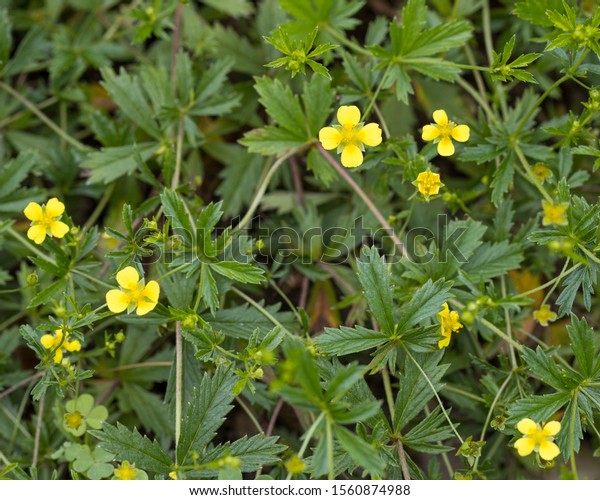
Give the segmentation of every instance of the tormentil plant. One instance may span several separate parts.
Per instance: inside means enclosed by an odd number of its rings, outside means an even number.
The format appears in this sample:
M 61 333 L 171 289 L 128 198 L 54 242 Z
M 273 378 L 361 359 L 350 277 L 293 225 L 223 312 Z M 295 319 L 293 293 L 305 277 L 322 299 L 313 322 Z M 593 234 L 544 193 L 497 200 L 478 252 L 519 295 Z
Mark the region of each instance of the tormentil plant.
M 0 12 L 0 237 L 0 478 L 153 479 L 319 478 L 418 479 L 598 478 L 600 386 L 598 275 L 600 271 L 600 231 L 598 117 L 600 109 L 600 11 L 593 2 L 546 1 L 477 2 L 325 0 L 193 1 L 157 0 L 153 2 L 37 2 L 35 11 L 14 2 Z

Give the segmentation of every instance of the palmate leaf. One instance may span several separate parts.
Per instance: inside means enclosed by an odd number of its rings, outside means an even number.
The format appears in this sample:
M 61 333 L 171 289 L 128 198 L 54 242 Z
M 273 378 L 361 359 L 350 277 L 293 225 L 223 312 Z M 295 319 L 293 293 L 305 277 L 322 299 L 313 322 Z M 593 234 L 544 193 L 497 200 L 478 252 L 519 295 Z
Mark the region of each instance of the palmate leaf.
M 600 359 L 597 355 L 598 341 L 594 329 L 589 326 L 585 318 L 578 319 L 575 315 L 571 315 L 571 324 L 567 326 L 567 330 L 569 337 L 571 348 L 575 356 L 576 360 L 575 368 L 586 378 L 595 378 L 600 370 Z
M 568 460 L 571 454 L 572 449 L 574 453 L 578 453 L 580 448 L 580 443 L 583 438 L 582 425 L 579 404 L 579 398 L 582 395 L 578 395 L 572 397 L 564 413 L 561 423 L 561 430 L 556 437 L 555 440 L 561 451 L 564 461 Z
M 357 464 L 362 467 L 368 472 L 373 475 L 381 475 L 385 467 L 385 462 L 379 452 L 373 447 L 362 439 L 356 434 L 341 426 L 335 425 L 334 430 L 337 439 L 341 445 Z
M 108 453 L 112 453 L 122 461 L 126 460 L 132 463 L 144 470 L 166 475 L 172 470 L 173 462 L 157 441 L 151 441 L 146 436 L 142 436 L 136 429 L 130 430 L 125 426 L 119 423 L 114 426 L 104 422 L 102 431 L 89 431 L 90 434 L 97 438 L 100 442 L 99 446 Z
M 581 377 L 571 369 L 560 366 L 553 360 L 539 347 L 534 351 L 526 347 L 522 349 L 521 356 L 535 376 L 540 379 L 545 383 L 559 390 L 570 390 L 578 385 Z
M 393 334 L 395 324 L 393 316 L 393 288 L 391 284 L 390 277 L 385 261 L 385 257 L 380 257 L 375 247 L 364 247 L 361 255 L 361 259 L 357 261 L 358 277 L 373 315 L 379 324 L 381 330 L 389 336 Z
M 414 293 L 410 302 L 400 308 L 400 319 L 397 325 L 398 331 L 404 332 L 416 325 L 425 319 L 433 317 L 443 309 L 443 304 L 452 296 L 449 292 L 453 282 L 448 282 L 442 279 L 435 282 L 429 280 Z
M 421 412 L 426 404 L 434 395 L 430 385 L 415 365 L 408 359 L 403 374 L 399 374 L 399 390 L 396 399 L 393 425 L 395 432 L 401 432 L 406 425 L 418 414 Z M 439 382 L 449 366 L 450 365 L 438 365 L 443 356 L 443 352 L 439 350 L 431 354 L 423 355 L 417 353 L 414 357 L 428 377 L 433 386 L 439 391 L 442 386 Z
M 509 415 L 507 422 L 508 425 L 516 425 L 518 421 L 524 418 L 529 418 L 537 422 L 547 421 L 555 413 L 569 403 L 571 396 L 569 392 L 559 392 L 543 395 L 536 395 L 520 399 L 510 406 L 508 411 Z
M 235 396 L 232 392 L 234 386 L 238 379 L 229 369 L 220 366 L 212 377 L 205 373 L 200 386 L 194 392 L 194 396 L 182 421 L 181 432 L 177 449 L 177 462 L 183 465 L 192 450 L 202 453 L 209 442 L 215 437 L 217 429 L 225 422 L 225 417 L 232 408 L 230 404 Z
M 364 351 L 378 346 L 389 340 L 389 336 L 384 333 L 368 329 L 357 325 L 353 328 L 342 326 L 336 329 L 332 328 L 325 328 L 325 333 L 316 337 L 316 343 L 320 350 L 327 354 L 334 354 L 339 356 Z
M 226 456 L 230 456 L 240 459 L 240 469 L 243 473 L 256 471 L 263 466 L 274 465 L 280 460 L 280 455 L 288 448 L 284 445 L 278 444 L 279 436 L 266 436 L 263 434 L 258 434 L 253 436 L 240 438 L 232 443 L 227 442 L 216 446 L 212 449 L 201 455 L 200 464 L 210 464 Z M 218 470 L 205 469 L 200 471 L 192 471 L 186 475 L 190 478 L 196 478 L 217 477 Z
M 432 412 L 419 422 L 407 433 L 403 434 L 402 441 L 404 445 L 416 451 L 426 453 L 437 454 L 449 451 L 453 448 L 437 443 L 453 436 L 453 430 L 446 424 L 446 418 L 438 405 Z
M 247 283 L 258 284 L 264 281 L 264 270 L 251 264 L 232 261 L 222 261 L 222 262 L 209 263 L 211 270 L 230 279 L 243 283 Z

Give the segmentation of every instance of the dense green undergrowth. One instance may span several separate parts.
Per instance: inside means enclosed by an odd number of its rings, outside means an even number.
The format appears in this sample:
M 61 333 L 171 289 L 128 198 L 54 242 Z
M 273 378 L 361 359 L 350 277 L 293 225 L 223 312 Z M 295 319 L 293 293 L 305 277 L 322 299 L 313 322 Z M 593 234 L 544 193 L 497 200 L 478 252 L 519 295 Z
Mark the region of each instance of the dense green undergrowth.
M 4 1 L 0 5 L 0 478 L 162 479 L 309 478 L 437 479 L 598 478 L 600 387 L 597 281 L 600 268 L 598 112 L 600 108 L 600 9 L 595 1 L 474 1 L 250 0 L 155 1 L 74 0 Z

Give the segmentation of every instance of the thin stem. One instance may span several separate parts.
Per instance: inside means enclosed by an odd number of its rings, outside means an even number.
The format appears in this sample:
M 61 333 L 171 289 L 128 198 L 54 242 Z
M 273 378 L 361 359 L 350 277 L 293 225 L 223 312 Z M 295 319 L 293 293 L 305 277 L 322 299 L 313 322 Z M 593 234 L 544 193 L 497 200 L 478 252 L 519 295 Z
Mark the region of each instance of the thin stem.
M 444 416 L 448 422 L 452 430 L 460 442 L 464 444 L 464 441 L 458 432 L 455 426 L 450 418 L 440 397 L 435 387 L 428 376 L 416 360 L 405 346 L 402 346 L 406 354 L 411 360 L 415 365 L 425 379 L 427 383 L 430 387 L 434 394 L 437 400 L 441 410 Z
M 304 436 L 303 443 L 298 453 L 298 457 L 302 458 L 308 446 L 313 435 L 318 427 L 325 416 L 325 413 L 321 413 L 313 423 L 307 431 Z M 293 475 L 290 471 L 286 477 L 286 480 L 290 480 Z
M 10 116 L 5 118 L 4 120 L 0 121 L 0 129 L 13 122 L 17 120 L 26 114 L 26 111 L 20 111 Z M 37 107 L 39 110 L 44 109 L 54 104 L 58 101 L 58 98 L 53 96 L 38 104 Z
M 243 410 L 252 422 L 255 427 L 259 433 L 263 433 L 264 431 L 261 425 L 258 421 L 256 417 L 251 410 L 245 403 L 242 398 L 238 396 L 238 397 L 235 398 L 237 403 L 241 406 Z
M 526 172 L 526 177 L 531 183 L 535 185 L 538 190 L 549 203 L 553 203 L 553 199 L 548 193 L 540 181 L 535 175 L 525 156 L 516 141 L 512 147 Z
M 18 382 L 4 391 L 0 393 L 0 400 L 13 392 L 35 380 L 43 376 L 43 372 L 38 372 Z
M 184 127 L 184 115 L 182 114 L 179 119 L 178 126 L 177 140 L 176 147 L 176 158 L 175 169 L 172 180 L 171 185 L 171 189 L 175 190 L 178 187 L 180 179 L 183 149 Z
M 341 34 L 336 30 L 327 24 L 324 29 L 333 36 L 337 40 L 342 44 L 358 53 L 369 56 L 372 56 L 371 52 L 359 45 L 346 38 L 343 34 Z
M 363 201 L 371 212 L 379 222 L 389 235 L 394 243 L 402 253 L 403 257 L 410 259 L 407 250 L 383 215 L 372 201 L 362 189 L 338 162 L 319 144 L 318 149 L 324 157 L 337 171 Z
M 487 102 L 479 93 L 475 88 L 470 85 L 467 81 L 460 77 L 457 77 L 456 82 L 466 91 L 472 96 L 475 101 L 479 104 L 486 114 L 490 121 L 497 121 L 497 118 L 494 112 Z
M 463 396 L 475 401 L 483 403 L 486 403 L 486 400 L 483 398 L 470 393 L 461 389 L 448 384 L 446 384 L 444 388 L 447 391 L 449 391 Z
M 158 361 L 156 362 L 145 362 L 123 365 L 116 367 L 103 370 L 105 372 L 123 371 L 133 369 L 143 368 L 158 367 L 171 367 L 173 363 L 169 361 Z
M 272 178 L 281 165 L 290 157 L 297 153 L 298 149 L 294 149 L 287 152 L 273 163 L 267 172 L 261 183 L 249 208 L 245 215 L 239 223 L 236 229 L 245 229 L 248 225 L 261 201 Z
M 61 138 L 66 142 L 78 149 L 84 151 L 88 149 L 85 145 L 69 135 L 56 124 L 41 111 L 39 110 L 37 106 L 16 90 L 9 85 L 0 81 L 0 88 L 4 90 L 20 102 L 41 120 L 45 124 L 57 134 Z
M 83 228 L 83 233 L 87 232 L 95 223 L 106 206 L 109 201 L 117 183 L 113 183 L 106 188 L 104 192 L 102 197 L 96 206 L 94 210 L 86 222 Z
M 484 43 L 489 65 L 492 66 L 493 62 L 493 46 L 491 26 L 491 20 L 489 0 L 484 0 L 482 8 L 482 19 L 484 38 Z M 493 80 L 492 85 L 498 99 L 503 115 L 507 116 L 507 107 L 503 88 L 499 82 Z
M 492 402 L 485 421 L 481 434 L 479 441 L 484 441 L 486 433 L 486 431 L 491 419 L 491 416 L 500 397 L 506 387 L 512 376 L 516 372 L 511 371 L 503 383 L 500 387 L 494 398 Z M 477 471 L 477 468 L 480 457 L 480 455 L 476 457 L 473 467 L 473 471 Z
M 509 338 L 513 339 L 510 314 L 508 308 L 504 307 L 504 315 L 506 326 L 506 333 Z M 514 346 L 512 342 L 509 345 L 509 352 L 512 368 L 514 372 L 518 367 Z M 506 298 L 507 294 L 507 290 L 505 277 L 501 275 L 501 289 L 502 297 Z
M 281 323 L 263 307 L 249 296 L 240 290 L 235 287 L 232 287 L 231 290 L 233 292 L 243 299 L 249 303 L 258 310 L 268 319 L 275 325 L 279 327 L 286 333 L 291 336 L 294 335 Z
M 367 119 L 372 108 L 381 90 L 391 68 L 391 64 L 388 63 L 378 85 L 369 102 L 363 114 L 364 118 Z
M 547 293 L 544 298 L 540 306 L 541 307 L 546 304 L 546 303 L 553 293 L 558 285 L 560 281 L 560 279 L 556 279 L 552 287 Z M 559 276 L 559 278 L 565 275 L 565 272 L 570 262 L 570 258 L 567 258 Z
M 382 377 L 388 406 L 392 422 L 394 420 L 395 412 L 395 407 L 392 389 L 389 371 L 388 371 L 387 367 L 384 367 L 381 372 Z
M 1 323 L 0 324 L 0 331 L 3 331 L 9 326 L 20 319 L 26 316 L 26 312 L 22 311 L 18 312 Z
M 553 90 L 569 79 L 574 74 L 576 70 L 583 62 L 591 50 L 588 47 L 576 63 L 568 71 L 565 75 L 556 81 L 545 91 L 522 119 L 513 135 L 517 136 L 523 128 L 528 120 L 539 108 L 543 102 Z
M 177 321 L 176 324 L 175 336 L 176 346 L 176 382 L 175 421 L 175 441 L 176 453 L 181 431 L 182 405 L 182 387 L 183 369 L 182 336 L 181 321 Z
M 39 400 L 39 404 L 35 435 L 32 465 L 36 466 L 38 461 L 39 455 L 39 451 L 41 434 L 42 420 L 44 411 L 44 407 L 45 399 L 46 394 L 44 393 Z
M 9 234 L 15 239 L 17 240 L 24 246 L 39 257 L 51 263 L 55 264 L 53 260 L 50 258 L 38 248 L 34 246 L 20 234 L 10 227 L 5 231 Z
M 524 297 L 530 295 L 546 288 L 552 285 L 573 272 L 582 265 L 578 263 L 571 267 L 568 271 L 564 271 L 558 276 L 550 280 L 544 284 L 532 289 L 514 296 L 514 298 Z
M 115 288 L 115 286 L 106 283 L 88 274 L 77 269 L 71 269 L 71 272 L 75 273 L 88 279 L 93 282 L 102 286 L 109 289 Z
M 403 444 L 400 437 L 395 442 L 399 457 L 401 465 L 403 476 L 405 480 L 411 480 L 410 472 L 409 471 Z
M 173 83 L 173 87 L 176 88 L 177 78 L 177 58 L 179 50 L 180 45 L 181 29 L 182 11 L 183 5 L 181 1 L 178 1 L 175 13 L 175 22 L 174 31 L 172 39 L 171 60 L 171 80 Z
M 328 474 L 328 480 L 334 480 L 335 478 L 334 450 L 333 447 L 333 432 L 332 428 L 331 419 L 327 415 L 326 422 L 326 434 L 327 448 Z

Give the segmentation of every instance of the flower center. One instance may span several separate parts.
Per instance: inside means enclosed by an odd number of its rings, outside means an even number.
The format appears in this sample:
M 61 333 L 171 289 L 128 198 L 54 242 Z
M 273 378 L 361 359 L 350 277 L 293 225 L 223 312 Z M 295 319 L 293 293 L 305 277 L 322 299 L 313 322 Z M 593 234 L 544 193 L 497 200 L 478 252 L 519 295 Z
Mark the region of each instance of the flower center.
M 74 412 L 65 414 L 64 417 L 67 427 L 74 430 L 79 428 L 83 423 L 83 417 L 79 411 Z
M 542 429 L 537 429 L 537 430 L 527 436 L 527 437 L 532 439 L 535 441 L 536 445 L 540 445 L 544 442 L 551 439 L 546 435 L 545 435 Z
M 359 131 L 356 127 L 349 128 L 343 127 L 342 127 L 340 131 L 343 137 L 342 142 L 344 145 L 351 144 L 356 142 L 356 136 Z

